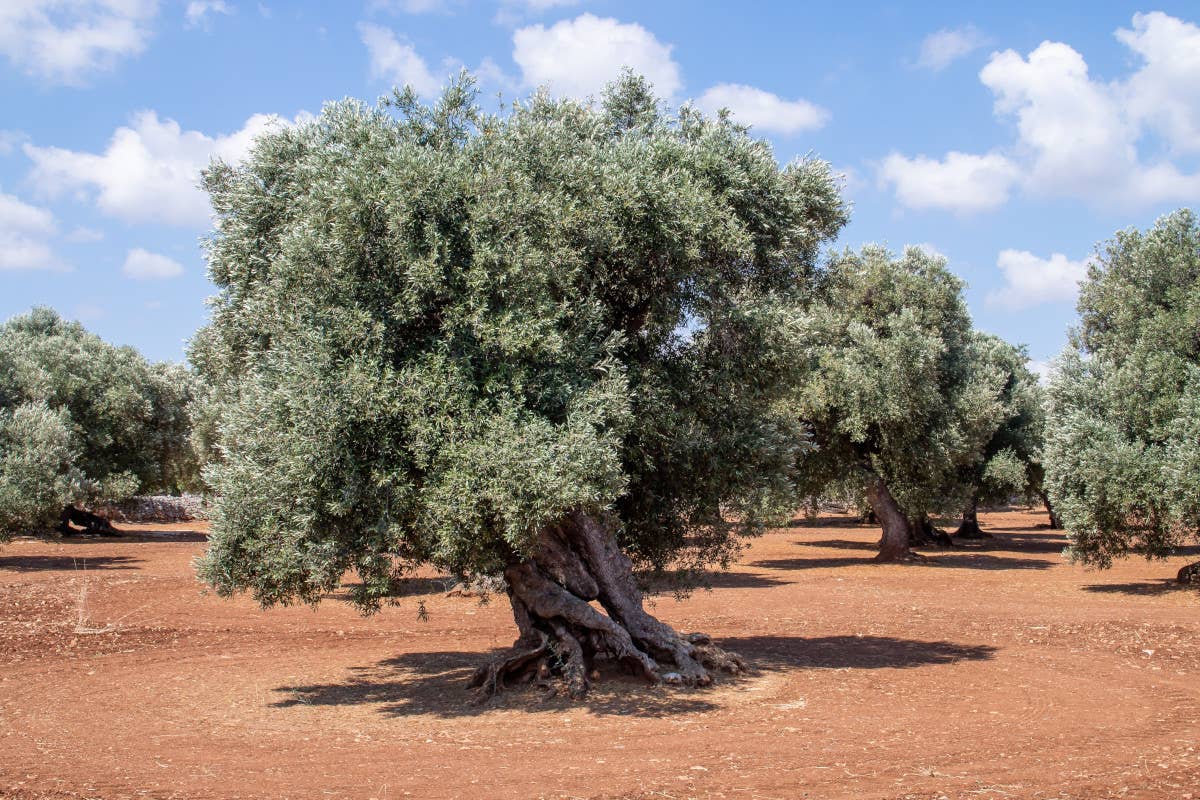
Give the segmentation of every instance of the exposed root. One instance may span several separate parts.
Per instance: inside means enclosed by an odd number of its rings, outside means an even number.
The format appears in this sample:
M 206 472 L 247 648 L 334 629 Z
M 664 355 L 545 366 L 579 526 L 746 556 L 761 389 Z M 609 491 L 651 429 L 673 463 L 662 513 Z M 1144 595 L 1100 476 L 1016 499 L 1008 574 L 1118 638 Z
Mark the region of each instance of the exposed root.
M 621 552 L 608 524 L 579 512 L 558 527 L 544 531 L 534 557 L 512 561 L 503 574 L 520 637 L 509 652 L 478 669 L 469 683 L 483 701 L 509 686 L 535 681 L 553 692 L 579 699 L 585 695 L 597 673 L 593 663 L 598 658 L 610 659 L 651 683 L 697 686 L 711 685 L 714 673 L 742 674 L 750 670 L 743 658 L 714 646 L 705 634 L 681 635 L 646 611 L 627 556 Z M 598 601 L 604 614 L 591 602 Z

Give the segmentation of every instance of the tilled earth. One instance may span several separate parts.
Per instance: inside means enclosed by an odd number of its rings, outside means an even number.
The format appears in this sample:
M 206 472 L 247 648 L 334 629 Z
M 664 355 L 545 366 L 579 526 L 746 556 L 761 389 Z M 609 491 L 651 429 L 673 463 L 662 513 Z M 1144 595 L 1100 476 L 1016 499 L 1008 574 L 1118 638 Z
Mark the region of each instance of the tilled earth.
M 929 564 L 884 567 L 871 562 L 877 530 L 836 517 L 777 530 L 753 542 L 735 569 L 684 600 L 659 595 L 652 610 L 681 631 L 703 631 L 756 664 L 758 673 L 698 691 L 646 686 L 608 670 L 585 701 L 575 703 L 527 689 L 472 707 L 464 683 L 474 667 L 516 635 L 506 601 L 444 595 L 447 585 L 434 576 L 412 581 L 411 597 L 366 619 L 334 597 L 319 607 L 262 611 L 249 599 L 224 600 L 203 592 L 191 566 L 205 542 L 202 524 L 122 525 L 123 538 L 13 542 L 0 548 L 0 797 L 24 798 L 803 798 L 1160 798 L 1200 800 L 1200 593 L 1169 581 L 1196 552 L 1161 562 L 1129 560 L 1106 572 L 1087 571 L 1062 560 L 1063 536 L 1044 528 L 1045 514 L 1017 511 L 982 515 L 994 538 L 974 547 L 927 551 Z

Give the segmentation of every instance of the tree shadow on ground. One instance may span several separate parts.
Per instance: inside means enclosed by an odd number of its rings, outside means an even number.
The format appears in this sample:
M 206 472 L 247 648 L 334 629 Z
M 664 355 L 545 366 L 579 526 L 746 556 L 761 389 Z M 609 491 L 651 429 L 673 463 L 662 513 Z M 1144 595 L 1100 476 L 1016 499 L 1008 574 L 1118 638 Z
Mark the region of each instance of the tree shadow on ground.
M 669 573 L 644 573 L 638 575 L 639 583 L 648 594 L 663 595 L 678 593 L 685 596 L 696 591 L 723 589 L 743 589 L 766 588 L 789 584 L 790 582 L 760 573 L 740 572 L 710 572 L 677 574 Z
M 1058 563 L 1050 560 L 998 556 L 975 552 L 965 552 L 950 550 L 927 552 L 927 561 L 910 563 L 916 566 L 987 570 L 1008 570 L 1047 569 Z M 749 566 L 766 569 L 783 570 L 797 570 L 823 568 L 835 568 L 851 566 L 895 566 L 876 561 L 872 558 L 836 557 L 773 559 L 752 562 Z M 877 546 L 871 545 L 870 550 L 877 550 Z
M 377 706 L 380 714 L 399 717 L 427 714 L 445 718 L 471 717 L 499 711 L 544 712 L 558 713 L 582 708 L 595 714 L 654 718 L 711 711 L 720 706 L 707 696 L 713 689 L 679 689 L 663 686 L 653 686 L 622 673 L 615 664 L 602 664 L 600 677 L 583 700 L 572 701 L 529 688 L 513 688 L 480 705 L 472 705 L 467 682 L 477 666 L 501 653 L 497 650 L 487 654 L 454 651 L 409 653 L 378 662 L 374 666 L 352 668 L 350 679 L 340 683 L 283 686 L 274 690 L 282 696 L 270 705 L 275 708 L 310 706 Z M 914 668 L 993 658 L 996 648 L 985 645 L 962 645 L 941 641 L 930 642 L 873 636 L 837 636 L 810 638 L 779 636 L 755 636 L 723 639 L 717 642 L 721 647 L 741 653 L 757 670 Z M 753 677 L 734 678 L 724 677 L 712 688 L 745 682 Z
M 704 698 L 704 689 L 679 690 L 653 685 L 623 674 L 615 665 L 602 664 L 600 677 L 583 700 L 573 701 L 526 687 L 512 688 L 479 705 L 472 704 L 473 695 L 467 684 L 475 669 L 504 651 L 496 650 L 486 654 L 457 651 L 410 653 L 381 661 L 374 666 L 351 668 L 353 674 L 346 682 L 280 687 L 274 691 L 285 695 L 271 707 L 375 705 L 382 715 L 398 717 L 426 714 L 448 718 L 477 716 L 497 711 L 516 710 L 535 713 L 582 709 L 601 715 L 655 717 L 708 711 L 718 707 Z
M 131 531 L 123 530 L 118 527 L 116 534 L 102 534 L 78 531 L 69 536 L 58 537 L 54 536 L 38 537 L 45 541 L 66 545 L 93 544 L 97 542 L 130 543 L 135 542 L 149 543 L 154 542 L 207 542 L 208 534 L 193 530 L 141 530 Z
M 1200 587 L 1178 582 L 1174 577 L 1142 582 L 1134 582 L 1111 584 L 1093 584 L 1082 587 L 1085 591 L 1095 593 L 1120 594 L 1150 596 L 1189 591 L 1200 595 Z
M 846 635 L 808 638 L 779 636 L 759 636 L 723 639 L 721 646 L 739 653 L 760 669 L 778 670 L 796 668 L 851 669 L 912 668 L 949 664 L 964 661 L 990 660 L 998 649 L 989 645 L 965 645 L 942 641 L 922 641 L 879 636 L 860 636 Z
M 128 556 L 58 556 L 30 555 L 28 556 L 10 556 L 0 557 L 0 571 L 27 572 L 48 571 L 128 570 L 135 569 L 144 560 Z
M 866 523 L 857 517 L 849 516 L 820 516 L 812 518 L 802 516 L 790 520 L 787 524 L 787 528 L 878 528 L 878 523 Z

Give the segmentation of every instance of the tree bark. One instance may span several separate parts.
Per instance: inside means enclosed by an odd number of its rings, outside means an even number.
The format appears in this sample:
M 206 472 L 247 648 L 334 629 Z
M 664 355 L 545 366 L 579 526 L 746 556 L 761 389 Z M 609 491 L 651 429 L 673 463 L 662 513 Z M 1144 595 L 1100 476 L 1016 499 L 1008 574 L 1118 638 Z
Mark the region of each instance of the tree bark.
M 65 506 L 60 516 L 60 523 L 57 529 L 59 533 L 65 536 L 70 536 L 81 532 L 71 527 L 71 523 L 80 526 L 85 533 L 97 533 L 103 535 L 121 535 L 107 519 L 93 513 L 70 506 Z
M 901 562 L 919 559 L 910 549 L 911 524 L 888 489 L 883 479 L 876 475 L 871 478 L 866 488 L 867 500 L 882 527 L 882 536 L 879 544 L 880 550 L 875 560 L 882 562 Z
M 1177 578 L 1178 582 L 1186 584 L 1193 584 L 1200 585 L 1200 562 L 1196 562 L 1185 566 L 1178 571 Z
M 1046 492 L 1043 491 L 1039 493 L 1049 517 L 1050 522 L 1049 527 L 1053 530 L 1061 530 L 1063 527 L 1061 520 L 1054 509 Z
M 978 522 L 978 500 L 977 496 L 973 496 L 964 512 L 962 522 L 954 534 L 955 537 L 966 539 L 979 539 L 992 538 L 991 535 L 982 530 Z
M 532 558 L 515 558 L 506 566 L 504 577 L 519 636 L 509 653 L 477 669 L 469 684 L 478 690 L 478 699 L 486 699 L 513 683 L 536 681 L 576 699 L 584 697 L 594 676 L 594 660 L 599 656 L 610 658 L 649 681 L 696 686 L 711 684 L 715 672 L 739 674 L 748 670 L 741 657 L 716 648 L 704 634 L 681 635 L 646 611 L 632 571 L 632 562 L 619 548 L 608 522 L 578 511 L 569 515 L 560 525 L 544 530 Z M 597 600 L 604 612 L 590 604 Z

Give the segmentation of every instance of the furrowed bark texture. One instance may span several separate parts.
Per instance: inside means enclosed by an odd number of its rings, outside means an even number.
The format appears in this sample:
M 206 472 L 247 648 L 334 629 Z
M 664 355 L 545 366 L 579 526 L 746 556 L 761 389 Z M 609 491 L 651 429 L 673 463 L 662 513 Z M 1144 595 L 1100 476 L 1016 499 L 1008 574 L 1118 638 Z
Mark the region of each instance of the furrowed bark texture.
M 919 559 L 910 549 L 911 524 L 888 489 L 884 481 L 878 476 L 872 476 L 866 488 L 866 498 L 882 527 L 882 537 L 879 544 L 880 550 L 875 560 L 883 562 L 901 562 Z
M 1200 586 L 1200 562 L 1196 562 L 1185 566 L 1180 569 L 1177 575 L 1178 582 L 1185 584 L 1191 584 Z
M 581 513 L 572 513 L 561 524 L 542 532 L 536 554 L 532 558 L 512 561 L 503 572 L 519 635 L 510 652 L 475 671 L 470 685 L 478 689 L 479 699 L 486 699 L 508 685 L 536 680 L 578 699 L 586 694 L 594 675 L 594 662 L 597 657 L 608 657 L 648 681 L 697 686 L 711 684 L 715 672 L 739 674 L 748 670 L 741 657 L 716 648 L 704 634 L 681 635 L 645 611 L 629 558 L 619 549 L 611 528 L 604 520 Z M 597 600 L 603 613 L 591 603 Z

